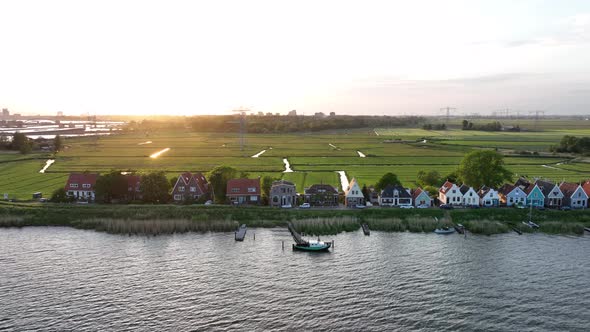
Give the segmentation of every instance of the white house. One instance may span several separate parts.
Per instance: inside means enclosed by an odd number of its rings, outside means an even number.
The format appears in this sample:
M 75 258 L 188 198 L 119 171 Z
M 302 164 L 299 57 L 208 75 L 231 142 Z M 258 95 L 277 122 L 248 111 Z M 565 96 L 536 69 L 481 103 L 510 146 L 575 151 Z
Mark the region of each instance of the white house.
M 354 177 L 350 182 L 350 183 L 348 187 L 346 191 L 345 189 L 345 206 L 349 207 L 353 207 L 359 204 L 364 205 L 365 203 L 365 199 L 360 187 L 358 183 Z
M 475 190 L 471 187 L 467 186 L 464 183 L 459 189 L 460 189 L 460 191 L 463 195 L 462 200 L 462 204 L 465 206 L 479 206 L 480 197 L 479 196 Z
M 379 206 L 403 206 L 412 205 L 412 196 L 408 190 L 399 185 L 387 185 L 381 192 L 379 198 Z
M 484 187 L 478 191 L 478 195 L 480 199 L 480 205 L 486 207 L 498 206 L 499 204 L 500 199 L 497 191 L 492 188 Z
M 520 187 L 509 184 L 504 184 L 498 191 L 498 195 L 500 199 L 500 203 L 508 206 L 519 205 L 523 206 L 526 205 L 526 201 L 527 195 Z
M 439 198 L 440 204 L 457 205 L 462 205 L 463 195 L 459 189 L 459 187 L 453 183 L 452 183 L 447 180 L 441 187 L 439 190 Z
M 588 195 L 580 184 L 563 182 L 559 187 L 561 191 L 564 195 L 563 201 L 563 206 L 568 206 L 573 209 L 577 209 L 586 208 L 588 204 Z

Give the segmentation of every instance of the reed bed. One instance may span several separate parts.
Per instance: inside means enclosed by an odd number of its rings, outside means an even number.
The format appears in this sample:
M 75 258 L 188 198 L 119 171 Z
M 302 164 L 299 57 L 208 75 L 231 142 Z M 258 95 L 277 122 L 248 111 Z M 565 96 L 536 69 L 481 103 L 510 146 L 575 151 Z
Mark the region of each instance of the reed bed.
M 114 234 L 137 234 L 154 235 L 193 232 L 227 232 L 234 231 L 238 226 L 238 222 L 228 220 L 206 221 L 199 221 L 183 219 L 161 219 L 139 220 L 109 219 L 111 218 L 98 218 L 92 219 L 79 220 L 72 225 L 78 228 L 93 229 Z
M 543 222 L 538 225 L 540 226 L 539 230 L 545 233 L 554 234 L 570 234 L 583 235 L 584 231 L 584 224 L 577 222 L 563 222 L 549 221 L 547 222 Z
M 409 217 L 404 219 L 398 218 L 367 218 L 366 221 L 370 229 L 374 230 L 392 232 L 403 232 L 407 231 L 412 232 L 432 232 L 437 228 L 446 226 L 451 228 L 452 224 L 449 220 L 444 219 L 438 220 L 438 221 L 431 217 Z
M 319 218 L 312 218 L 293 220 L 292 223 L 299 232 L 312 235 L 334 235 L 344 231 L 346 232 L 355 231 L 360 228 L 360 224 L 358 218 L 350 216 L 341 216 L 343 217 Z
M 26 226 L 25 219 L 25 218 L 21 216 L 11 215 L 0 215 L 0 227 L 21 227 Z
M 510 231 L 512 227 L 509 224 L 495 220 L 484 219 L 480 220 L 469 220 L 462 222 L 469 232 L 476 234 L 490 235 L 495 234 L 506 233 Z M 516 227 L 520 229 L 524 232 L 526 230 L 517 225 Z

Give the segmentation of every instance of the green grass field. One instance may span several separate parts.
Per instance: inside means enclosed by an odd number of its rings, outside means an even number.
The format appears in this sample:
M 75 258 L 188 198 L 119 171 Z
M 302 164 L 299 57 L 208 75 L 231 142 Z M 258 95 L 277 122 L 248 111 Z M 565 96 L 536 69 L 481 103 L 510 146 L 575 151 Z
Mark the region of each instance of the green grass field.
M 345 171 L 349 178 L 356 177 L 361 184 L 373 185 L 385 172 L 395 172 L 406 186 L 414 187 L 417 172 L 421 170 L 437 170 L 444 176 L 456 168 L 464 154 L 474 149 L 493 148 L 505 153 L 507 167 L 518 175 L 546 178 L 555 181 L 577 181 L 590 177 L 590 165 L 581 158 L 573 159 L 569 156 L 558 156 L 547 153 L 549 146 L 557 144 L 563 135 L 590 136 L 590 125 L 583 121 L 548 121 L 537 124 L 543 131 L 513 133 L 466 131 L 455 129 L 444 131 L 431 131 L 407 128 L 386 128 L 334 131 L 327 133 L 247 134 L 245 150 L 240 150 L 238 134 L 194 133 L 181 130 L 148 135 L 135 133 L 96 138 L 72 138 L 66 140 L 67 148 L 55 157 L 56 161 L 44 174 L 38 173 L 51 154 L 34 153 L 26 155 L 4 152 L 0 154 L 0 195 L 7 193 L 10 198 L 29 199 L 33 192 L 41 191 L 47 198 L 55 188 L 63 186 L 69 172 L 106 172 L 113 169 L 141 171 L 164 170 L 171 179 L 184 170 L 206 172 L 218 165 L 228 165 L 249 173 L 250 177 L 269 175 L 293 181 L 301 193 L 306 186 L 321 182 L 339 186 L 340 182 L 336 171 Z M 283 158 L 288 158 L 294 173 L 284 173 Z M 540 155 L 514 155 L 517 150 L 538 151 Z M 156 159 L 149 155 L 166 148 L 171 148 Z M 267 151 L 258 158 L 250 157 L 263 150 Z M 358 151 L 365 154 L 366 158 L 359 157 Z

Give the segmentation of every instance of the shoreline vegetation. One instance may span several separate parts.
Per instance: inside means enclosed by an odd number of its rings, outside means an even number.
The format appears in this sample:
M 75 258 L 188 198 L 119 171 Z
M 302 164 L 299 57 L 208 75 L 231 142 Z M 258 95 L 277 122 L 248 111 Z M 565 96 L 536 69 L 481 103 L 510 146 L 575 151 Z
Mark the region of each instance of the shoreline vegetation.
M 501 208 L 491 209 L 458 209 L 450 211 L 435 209 L 404 209 L 328 210 L 316 209 L 312 210 L 282 209 L 263 207 L 247 207 L 187 205 L 108 205 L 35 204 L 7 203 L 1 202 L 0 207 L 0 227 L 51 226 L 63 226 L 100 231 L 115 234 L 140 234 L 151 235 L 193 232 L 233 232 L 242 222 L 251 227 L 286 227 L 287 222 L 291 221 L 299 231 L 311 235 L 334 235 L 339 233 L 359 230 L 362 223 L 367 223 L 372 230 L 391 232 L 419 232 L 432 233 L 435 228 L 457 224 L 463 224 L 470 233 L 488 235 L 512 232 L 514 227 L 525 233 L 529 233 L 535 231 L 521 223 L 528 219 L 528 209 Z M 541 211 L 534 210 L 532 218 L 540 227 L 538 231 L 550 234 L 569 234 L 582 235 L 585 227 L 590 227 L 590 210 L 558 211 L 549 210 Z

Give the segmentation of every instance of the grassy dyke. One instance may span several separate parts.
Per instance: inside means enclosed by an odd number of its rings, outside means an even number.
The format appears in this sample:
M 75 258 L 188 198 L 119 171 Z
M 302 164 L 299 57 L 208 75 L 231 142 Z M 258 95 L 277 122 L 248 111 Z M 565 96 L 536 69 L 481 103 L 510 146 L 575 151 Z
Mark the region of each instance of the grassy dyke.
M 521 223 L 528 219 L 528 210 L 504 208 L 488 209 L 472 209 L 445 211 L 437 209 L 383 209 L 350 210 L 346 209 L 328 210 L 318 210 L 280 209 L 265 207 L 245 207 L 193 205 L 189 206 L 167 205 L 88 205 L 36 203 L 29 204 L 0 202 L 0 227 L 49 226 L 67 226 L 84 229 L 92 229 L 112 233 L 135 234 L 163 234 L 185 232 L 232 231 L 240 224 L 244 223 L 251 227 L 285 227 L 288 221 L 292 221 L 299 231 L 312 235 L 331 235 L 346 231 L 357 231 L 362 223 L 367 223 L 372 230 L 394 232 L 432 232 L 435 228 L 461 223 L 472 233 L 486 235 L 510 232 L 514 227 L 524 232 L 535 231 Z M 539 231 L 552 234 L 583 234 L 583 227 L 590 227 L 590 211 L 535 211 L 533 213 L 533 220 L 540 225 Z

